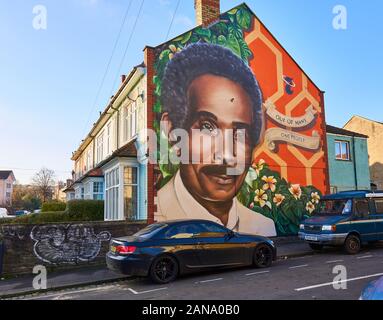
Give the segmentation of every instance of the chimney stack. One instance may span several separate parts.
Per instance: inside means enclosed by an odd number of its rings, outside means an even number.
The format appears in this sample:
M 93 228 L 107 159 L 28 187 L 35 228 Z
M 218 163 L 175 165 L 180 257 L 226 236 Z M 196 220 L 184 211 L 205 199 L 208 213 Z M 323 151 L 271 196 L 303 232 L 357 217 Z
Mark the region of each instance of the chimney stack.
M 124 75 L 121 75 L 121 83 L 124 83 L 126 79 L 126 75 L 122 74 Z
M 195 7 L 197 22 L 197 26 L 202 25 L 206 27 L 210 25 L 216 21 L 219 20 L 220 14 L 220 0 L 195 0 Z

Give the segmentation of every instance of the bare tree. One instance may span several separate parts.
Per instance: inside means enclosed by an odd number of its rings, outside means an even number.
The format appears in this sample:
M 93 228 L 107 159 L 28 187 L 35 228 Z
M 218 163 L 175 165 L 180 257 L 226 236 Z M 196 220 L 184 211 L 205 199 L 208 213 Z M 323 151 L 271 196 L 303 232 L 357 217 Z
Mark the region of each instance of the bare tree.
M 40 196 L 43 202 L 46 202 L 47 200 L 52 198 L 53 189 L 55 182 L 54 183 L 55 172 L 52 170 L 46 168 L 42 168 L 39 172 L 36 173 L 32 180 L 33 184 L 35 185 L 36 189 Z

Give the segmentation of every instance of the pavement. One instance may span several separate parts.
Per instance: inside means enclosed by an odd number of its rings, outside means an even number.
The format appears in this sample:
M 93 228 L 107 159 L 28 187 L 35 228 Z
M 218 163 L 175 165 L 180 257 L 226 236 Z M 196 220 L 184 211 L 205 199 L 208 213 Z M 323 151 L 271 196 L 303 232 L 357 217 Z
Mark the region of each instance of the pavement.
M 339 250 L 328 248 L 317 254 L 278 260 L 268 269 L 255 269 L 250 267 L 219 271 L 212 271 L 180 277 L 175 281 L 167 285 L 155 285 L 148 279 L 141 278 L 120 280 L 112 283 L 73 288 L 51 292 L 17 297 L 13 300 L 125 300 L 140 301 L 140 305 L 135 305 L 138 309 L 151 306 L 152 302 L 158 299 L 161 307 L 161 301 L 171 301 L 175 300 L 188 301 L 199 301 L 203 300 L 214 301 L 278 300 L 358 300 L 367 284 L 383 276 L 383 247 L 365 247 L 359 255 L 348 255 Z M 177 313 L 185 313 L 185 309 L 180 308 Z
M 35 275 L 28 275 L 6 280 L 0 280 L 0 299 L 22 296 L 38 292 L 40 293 L 61 290 L 71 288 L 77 288 L 92 285 L 97 285 L 111 283 L 118 281 L 128 280 L 132 280 L 132 278 L 128 278 L 114 273 L 110 271 L 104 266 L 95 267 L 77 268 L 72 270 L 48 273 L 47 278 L 47 289 L 38 291 L 34 289 L 32 285 Z M 278 252 L 278 259 L 283 260 L 295 257 L 310 255 L 314 254 L 307 244 L 300 241 L 295 238 L 282 238 L 274 240 L 276 241 Z

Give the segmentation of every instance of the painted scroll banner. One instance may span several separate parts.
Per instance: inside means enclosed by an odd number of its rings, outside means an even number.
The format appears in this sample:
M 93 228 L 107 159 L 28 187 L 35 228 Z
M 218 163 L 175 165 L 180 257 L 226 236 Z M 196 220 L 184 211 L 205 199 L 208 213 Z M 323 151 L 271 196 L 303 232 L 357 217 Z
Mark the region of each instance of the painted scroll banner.
M 287 116 L 281 113 L 277 110 L 275 105 L 268 101 L 265 103 L 266 111 L 267 115 L 273 120 L 279 124 L 286 127 L 293 128 L 303 128 L 308 126 L 314 122 L 317 112 L 311 104 L 306 110 L 306 113 L 300 117 L 293 117 Z
M 311 150 L 318 150 L 320 146 L 320 136 L 317 131 L 313 131 L 312 136 L 308 136 L 296 133 L 288 130 L 277 128 L 271 128 L 266 131 L 265 136 L 265 141 L 268 148 L 272 151 L 276 152 L 277 143 L 280 142 L 290 143 L 296 146 Z

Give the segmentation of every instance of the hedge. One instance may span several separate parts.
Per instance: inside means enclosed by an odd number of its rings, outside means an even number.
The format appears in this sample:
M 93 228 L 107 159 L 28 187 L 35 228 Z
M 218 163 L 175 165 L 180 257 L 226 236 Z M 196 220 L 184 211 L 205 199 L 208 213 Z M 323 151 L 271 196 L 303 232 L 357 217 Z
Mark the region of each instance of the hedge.
M 104 221 L 104 201 L 90 200 L 73 200 L 68 202 L 67 207 L 67 211 L 70 216 L 74 218 L 79 219 L 83 221 Z
M 67 204 L 63 202 L 57 201 L 51 201 L 49 202 L 43 203 L 42 208 L 42 212 L 62 212 L 66 210 Z
M 0 219 L 0 225 L 9 224 L 36 224 L 55 223 L 88 222 L 93 221 L 95 222 L 100 221 L 104 221 L 104 201 L 84 200 L 75 200 L 68 202 L 66 210 L 67 211 L 45 212 L 23 216 L 11 219 Z

